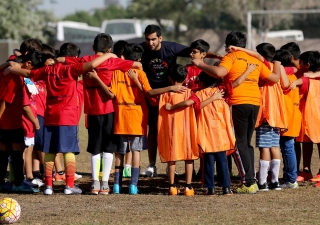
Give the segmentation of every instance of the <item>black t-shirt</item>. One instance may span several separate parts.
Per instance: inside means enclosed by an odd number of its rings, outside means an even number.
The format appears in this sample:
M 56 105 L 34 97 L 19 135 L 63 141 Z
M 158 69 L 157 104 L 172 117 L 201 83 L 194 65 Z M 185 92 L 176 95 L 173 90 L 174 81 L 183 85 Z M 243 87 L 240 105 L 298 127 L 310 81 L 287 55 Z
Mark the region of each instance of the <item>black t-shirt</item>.
M 171 85 L 168 79 L 168 72 L 172 65 L 176 64 L 176 60 L 178 56 L 186 57 L 190 57 L 190 48 L 188 47 L 174 42 L 162 41 L 160 50 L 156 51 L 153 51 L 149 49 L 145 42 L 141 44 L 144 49 L 144 53 L 141 62 L 150 84 L 152 88 L 158 88 L 165 87 Z

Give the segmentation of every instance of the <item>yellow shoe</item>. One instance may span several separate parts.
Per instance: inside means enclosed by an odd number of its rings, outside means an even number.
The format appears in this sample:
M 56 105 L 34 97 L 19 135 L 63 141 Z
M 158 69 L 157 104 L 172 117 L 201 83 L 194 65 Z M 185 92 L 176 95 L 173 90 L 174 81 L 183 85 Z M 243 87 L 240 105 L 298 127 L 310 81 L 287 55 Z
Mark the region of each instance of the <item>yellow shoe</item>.
M 248 187 L 243 184 L 243 185 L 236 189 L 237 193 L 240 194 L 255 194 L 257 191 L 255 185 L 256 184 L 253 184 L 249 187 Z
M 195 195 L 193 187 L 192 189 L 187 188 L 186 186 L 184 190 L 184 195 L 187 196 L 194 196 Z
M 178 195 L 180 192 L 180 190 L 176 187 L 170 187 L 169 191 L 169 195 Z

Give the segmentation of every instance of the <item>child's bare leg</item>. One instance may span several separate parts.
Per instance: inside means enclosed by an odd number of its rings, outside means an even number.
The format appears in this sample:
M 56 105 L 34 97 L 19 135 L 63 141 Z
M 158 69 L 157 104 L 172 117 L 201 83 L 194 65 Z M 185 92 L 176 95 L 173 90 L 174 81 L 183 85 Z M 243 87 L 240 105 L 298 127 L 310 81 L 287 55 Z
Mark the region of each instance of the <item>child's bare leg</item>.
M 259 169 L 259 176 L 258 181 L 259 185 L 263 185 L 263 184 L 267 183 L 267 179 L 269 166 L 270 162 L 270 148 L 259 148 L 260 152 Z
M 270 170 L 272 171 L 272 175 L 271 182 L 273 183 L 278 182 L 280 168 L 280 164 L 281 160 L 280 159 L 281 155 L 280 152 L 280 148 L 278 147 L 272 147 L 270 153 L 271 151 L 271 159 Z
M 25 160 L 24 158 L 25 164 L 25 168 L 26 178 L 30 180 L 34 179 L 33 178 L 32 168 L 33 156 L 33 145 L 26 147 L 24 152 L 25 156 Z
M 174 185 L 175 171 L 176 168 L 175 161 L 170 161 L 172 162 L 168 162 L 168 177 L 170 186 Z
M 125 158 L 125 166 L 130 165 L 131 167 L 132 163 L 132 159 L 133 155 L 132 151 L 128 151 L 130 152 L 126 153 Z
M 303 169 L 309 171 L 311 171 L 311 161 L 313 149 L 313 143 L 311 142 L 303 142 L 302 147 L 303 145 L 303 153 L 302 151 L 303 155 Z
M 185 163 L 185 168 L 186 182 L 186 186 L 188 189 L 192 189 L 191 182 L 192 182 L 193 166 L 193 160 L 186 160 Z
M 55 164 L 56 172 L 63 172 L 62 161 L 63 154 L 61 153 L 57 153 L 55 159 Z

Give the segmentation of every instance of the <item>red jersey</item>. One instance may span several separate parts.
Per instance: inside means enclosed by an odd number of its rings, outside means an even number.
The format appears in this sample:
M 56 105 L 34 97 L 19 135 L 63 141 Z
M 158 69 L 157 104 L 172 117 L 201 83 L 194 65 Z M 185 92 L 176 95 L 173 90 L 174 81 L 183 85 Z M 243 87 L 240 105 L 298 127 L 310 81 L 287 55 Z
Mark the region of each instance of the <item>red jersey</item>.
M 47 94 L 45 82 L 41 80 L 40 81 L 34 82 L 37 88 L 39 94 L 35 95 L 35 99 L 37 108 L 36 114 L 41 116 L 44 117 L 44 113 L 46 108 L 46 98 Z
M 24 85 L 23 90 L 23 99 L 22 103 L 23 107 L 26 106 L 30 106 L 30 108 L 35 118 L 37 116 L 36 99 L 36 95 L 33 95 L 27 91 L 27 89 Z M 36 132 L 34 125 L 31 121 L 27 116 L 25 112 L 23 110 L 22 119 L 22 126 L 24 130 L 25 137 L 31 138 L 35 136 L 35 130 Z
M 83 87 L 83 80 L 79 80 L 77 84 L 77 95 L 78 93 L 77 99 L 78 115 L 78 122 L 79 122 L 81 117 L 83 104 L 84 100 Z
M 83 73 L 83 64 L 63 65 L 59 63 L 52 66 L 49 66 L 34 70 L 31 71 L 31 76 L 34 81 L 44 80 L 46 85 L 47 91 L 46 107 L 44 117 L 44 126 L 78 126 L 78 117 L 76 116 L 78 112 L 77 101 L 77 88 L 76 86 L 78 77 Z
M 2 116 L 0 121 L 0 125 L 1 129 L 17 129 L 22 128 L 22 104 L 23 90 L 24 82 L 22 77 L 11 74 L 4 77 L 1 74 L 0 83 L 0 100 L 6 101 L 6 108 Z
M 84 110 L 85 114 L 96 115 L 101 115 L 110 113 L 114 111 L 113 105 L 110 99 L 95 80 L 90 79 L 85 76 L 83 77 L 84 93 Z M 98 67 L 96 69 L 97 73 L 101 80 L 108 86 L 109 86 L 112 76 L 112 72 L 115 70 L 120 70 L 124 72 L 128 71 L 133 65 L 133 61 L 118 59 L 120 58 L 112 58 L 107 60 Z M 69 64 L 78 63 L 82 62 L 82 63 L 91 61 L 100 55 L 94 55 L 92 56 L 86 56 L 78 58 L 72 57 L 66 57 L 66 63 Z
M 188 72 L 185 83 L 185 86 L 193 91 L 195 91 L 199 89 L 199 79 L 198 77 L 202 70 L 195 66 L 191 64 L 185 65 Z

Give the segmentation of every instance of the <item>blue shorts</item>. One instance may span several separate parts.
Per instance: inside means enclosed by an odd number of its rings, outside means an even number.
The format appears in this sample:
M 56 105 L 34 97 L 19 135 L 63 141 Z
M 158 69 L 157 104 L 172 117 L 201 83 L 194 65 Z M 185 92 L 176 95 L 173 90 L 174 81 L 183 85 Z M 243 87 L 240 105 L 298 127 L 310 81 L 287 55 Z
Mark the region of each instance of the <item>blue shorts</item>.
M 44 143 L 43 150 L 41 150 L 45 153 L 67 153 L 71 152 L 77 154 L 81 153 L 80 152 L 80 151 L 78 143 L 78 130 L 77 126 L 45 126 L 44 129 Z
M 280 146 L 279 141 L 280 143 L 280 130 L 281 129 L 272 127 L 268 124 L 264 123 L 262 125 L 256 128 L 256 147 L 263 148 L 279 147 Z
M 36 130 L 35 134 L 35 138 L 34 142 L 35 140 L 34 150 L 41 150 L 43 149 L 44 141 L 44 117 L 43 117 L 39 115 L 37 115 L 38 121 L 39 121 L 40 129 L 38 130 Z

